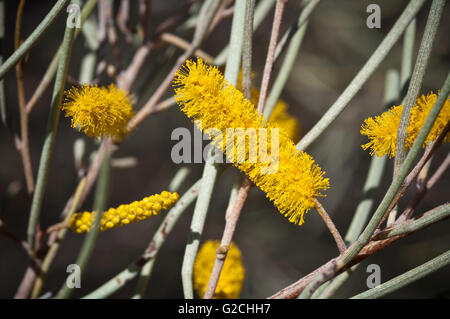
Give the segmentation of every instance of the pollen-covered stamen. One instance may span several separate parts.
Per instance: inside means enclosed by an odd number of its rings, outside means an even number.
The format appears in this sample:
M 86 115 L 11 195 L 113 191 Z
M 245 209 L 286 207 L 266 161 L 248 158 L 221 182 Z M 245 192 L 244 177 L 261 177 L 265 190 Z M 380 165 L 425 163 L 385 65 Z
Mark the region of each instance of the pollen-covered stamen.
M 365 150 L 370 148 L 370 154 L 380 156 L 388 155 L 390 157 L 395 156 L 396 150 L 397 133 L 400 122 L 403 106 L 399 105 L 394 107 L 378 116 L 366 119 L 361 129 L 361 134 L 365 135 L 369 138 L 369 142 L 361 146 Z M 431 92 L 429 94 L 423 95 L 416 100 L 416 104 L 411 110 L 409 124 L 406 131 L 407 135 L 405 142 L 405 150 L 408 150 L 413 144 L 428 115 L 437 99 L 437 95 Z M 424 143 L 423 148 L 435 140 L 444 129 L 447 124 L 450 120 L 450 99 L 447 99 L 444 105 L 434 123 Z M 443 140 L 447 142 L 450 141 L 450 132 Z

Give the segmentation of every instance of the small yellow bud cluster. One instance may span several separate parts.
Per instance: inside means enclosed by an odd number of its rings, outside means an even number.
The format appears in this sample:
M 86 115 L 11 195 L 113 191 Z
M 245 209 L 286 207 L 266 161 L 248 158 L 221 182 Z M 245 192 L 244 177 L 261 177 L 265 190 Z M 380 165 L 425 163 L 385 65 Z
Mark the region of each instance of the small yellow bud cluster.
M 101 219 L 100 229 L 101 231 L 140 221 L 151 217 L 160 213 L 162 209 L 169 209 L 179 198 L 178 193 L 171 193 L 167 191 L 164 191 L 159 194 L 153 195 L 145 198 L 140 201 L 136 201 L 130 204 L 120 206 L 116 208 L 111 208 L 104 213 Z M 70 227 L 74 232 L 79 233 L 88 232 L 94 223 L 96 215 L 96 212 L 83 212 L 74 214 L 71 218 Z

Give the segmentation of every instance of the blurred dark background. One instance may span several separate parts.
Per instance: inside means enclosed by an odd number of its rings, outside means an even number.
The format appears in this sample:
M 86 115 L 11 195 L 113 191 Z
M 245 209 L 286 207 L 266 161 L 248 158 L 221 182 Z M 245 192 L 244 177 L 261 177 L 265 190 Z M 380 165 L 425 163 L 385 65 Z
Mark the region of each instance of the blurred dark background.
M 322 0 L 312 15 L 301 50 L 282 97 L 290 105 L 290 112 L 300 120 L 303 134 L 309 130 L 336 99 L 360 69 L 393 25 L 408 1 L 387 1 Z M 242 253 L 247 275 L 240 298 L 265 298 L 303 276 L 337 255 L 335 244 L 319 216 L 313 210 L 307 215 L 305 225 L 299 226 L 291 223 L 278 212 L 259 189 L 253 188 L 245 205 L 234 238 Z M 330 179 L 331 187 L 321 201 L 332 217 L 341 233 L 345 234 L 358 204 L 371 156 L 360 148 L 366 140 L 358 132 L 364 119 L 382 112 L 384 79 L 387 69 L 401 67 L 401 39 L 379 68 L 336 121 L 308 150 Z M 192 130 L 193 125 L 175 106 L 165 111 L 149 116 L 130 137 L 123 142 L 114 157 L 136 157 L 137 165 L 130 168 L 113 168 L 108 207 L 130 202 L 164 190 L 180 166 L 171 162 L 170 151 L 175 142 L 170 139 L 172 130 L 178 127 L 187 127 Z M 350 297 L 366 289 L 366 265 L 374 263 L 381 265 L 382 282 L 413 268 L 449 249 L 449 221 L 445 221 L 398 241 L 365 261 L 338 292 L 335 297 Z M 101 233 L 90 264 L 74 297 L 80 297 L 93 290 L 122 270 L 144 250 L 165 214 L 146 221 Z M 77 184 L 77 173 L 74 166 L 73 145 L 77 138 L 86 140 L 86 165 L 90 153 L 96 149 L 97 143 L 70 127 L 70 120 L 61 115 L 49 179 L 42 210 L 41 224 L 44 228 L 56 223 L 64 206 Z M 8 131 L 0 124 L 0 187 L 1 205 L 0 217 L 11 231 L 21 238 L 25 238 L 31 200 L 27 195 L 21 160 Z M 183 298 L 180 271 L 193 209 L 193 204 L 183 215 L 159 253 L 150 281 L 146 298 Z M 62 40 L 66 16 L 64 12 L 28 56 L 24 68 L 26 99 L 30 98 Z M 131 93 L 136 96 L 135 110 L 141 107 L 182 51 L 166 45 L 155 50 L 148 58 Z M 450 67 L 449 33 L 450 29 L 450 6 L 446 4 L 421 93 L 440 89 Z M 0 235 L 0 298 L 12 298 L 28 265 L 28 258 L 15 242 Z M 228 168 L 217 181 L 205 226 L 202 241 L 221 238 L 224 225 L 224 214 L 232 184 L 240 179 L 236 168 Z M 450 296 L 450 268 L 447 267 L 388 296 L 399 298 L 433 298 Z M 43 291 L 57 291 L 65 279 L 67 265 L 75 262 L 85 236 L 69 233 L 51 269 Z M 52 84 L 30 115 L 29 128 L 32 165 L 36 177 L 51 98 Z M 259 86 L 267 49 L 273 14 L 272 10 L 254 36 L 254 59 L 255 85 Z M 54 1 L 27 1 L 23 15 L 22 38 L 26 38 L 49 11 Z M 419 206 L 415 214 L 421 213 L 449 200 L 450 179 L 448 171 Z M 222 21 L 200 48 L 215 57 L 229 40 L 231 18 Z M 5 77 L 6 105 L 12 128 L 19 131 L 19 120 L 15 74 L 11 72 Z M 150 23 L 152 29 L 183 5 L 185 0 L 153 1 Z M 4 56 L 8 57 L 13 51 L 15 15 L 19 1 L 6 0 L 6 35 L 4 43 Z M 73 78 L 78 79 L 81 60 L 87 50 L 85 40 L 81 34 L 74 43 L 69 73 Z M 381 6 L 381 29 L 366 28 L 366 6 L 375 2 Z M 301 1 L 289 1 L 283 17 L 282 34 L 296 21 Z M 420 43 L 431 0 L 422 9 L 417 18 L 416 54 Z M 187 164 L 192 171 L 180 190 L 180 195 L 201 176 L 203 164 Z M 393 158 L 388 164 L 382 185 L 375 195 L 377 205 L 392 179 Z M 449 145 L 442 145 L 434 157 L 431 167 L 431 173 L 449 152 Z M 127 65 L 135 50 L 125 43 L 119 32 L 122 57 Z M 112 296 L 116 298 L 129 298 L 135 286 L 134 281 Z M 6 197 L 7 190 L 21 185 L 20 191 L 13 197 Z M 193 32 L 171 31 L 190 41 Z M 92 210 L 92 193 L 81 209 Z M 400 202 L 400 209 L 406 207 L 408 196 Z M 108 84 L 111 80 L 104 76 L 99 83 Z M 280 59 L 273 70 L 275 76 L 281 63 Z M 137 2 L 131 1 L 135 14 Z M 171 88 L 165 97 L 174 95 Z M 116 13 L 119 1 L 115 1 Z

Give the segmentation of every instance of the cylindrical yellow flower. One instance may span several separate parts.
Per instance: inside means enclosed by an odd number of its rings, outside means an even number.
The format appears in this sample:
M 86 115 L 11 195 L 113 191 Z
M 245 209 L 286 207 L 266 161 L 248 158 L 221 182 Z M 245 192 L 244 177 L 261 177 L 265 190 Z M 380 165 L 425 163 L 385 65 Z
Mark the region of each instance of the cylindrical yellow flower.
M 242 286 L 245 275 L 245 270 L 242 263 L 241 253 L 237 246 L 233 243 L 230 246 L 216 289 L 214 296 L 215 299 L 237 299 L 242 289 Z M 216 250 L 220 245 L 220 241 L 213 241 L 209 240 L 203 244 L 198 253 L 194 264 L 193 275 L 194 288 L 199 297 L 203 298 L 206 291 L 216 256 Z
M 366 119 L 361 129 L 361 134 L 367 136 L 370 141 L 361 147 L 365 150 L 370 148 L 370 154 L 380 156 L 389 155 L 389 157 L 395 156 L 395 151 L 397 139 L 397 133 L 401 118 L 403 106 L 399 105 L 394 107 L 378 116 Z M 407 128 L 407 137 L 405 141 L 405 149 L 408 150 L 414 142 L 428 115 L 437 99 L 437 95 L 431 92 L 429 94 L 423 95 L 417 99 L 415 106 L 411 110 L 410 122 Z M 445 127 L 450 120 L 450 99 L 447 99 L 444 105 L 434 123 L 424 143 L 423 148 L 435 140 Z M 450 141 L 450 132 L 445 136 L 444 141 Z
M 116 208 L 111 208 L 102 214 L 100 229 L 101 231 L 125 225 L 143 220 L 159 214 L 164 209 L 168 209 L 178 201 L 179 197 L 178 193 L 172 193 L 165 191 L 158 194 L 146 197 L 140 201 L 136 201 L 130 204 L 120 206 Z M 79 233 L 89 232 L 95 220 L 96 212 L 82 212 L 72 215 L 70 222 L 70 227 L 74 232 Z
M 120 140 L 126 132 L 126 127 L 128 122 L 133 116 L 132 104 L 129 96 L 124 90 L 117 88 L 112 84 L 107 88 L 87 84 L 79 88 L 74 87 L 66 93 L 64 102 L 61 109 L 65 111 L 65 117 L 71 117 L 72 128 L 78 127 L 78 130 L 82 130 L 88 137 L 102 137 L 107 136 Z
M 194 120 L 201 120 L 202 130 L 212 138 L 216 146 L 224 152 L 227 157 L 238 169 L 247 174 L 251 181 L 261 188 L 282 214 L 289 218 L 291 222 L 301 225 L 304 221 L 304 213 L 315 206 L 314 197 L 323 196 L 320 191 L 329 188 L 329 179 L 323 177 L 324 173 L 309 155 L 295 149 L 295 145 L 286 132 L 275 123 L 264 120 L 263 115 L 259 115 L 253 104 L 244 98 L 241 92 L 225 81 L 219 70 L 215 67 L 205 65 L 198 57 L 197 62 L 189 61 L 175 74 L 174 85 L 176 94 L 175 98 L 184 113 Z M 232 137 L 229 142 L 225 137 L 227 129 L 234 129 L 237 139 L 245 140 L 245 160 L 238 160 L 239 153 Z M 257 148 L 260 153 L 265 145 L 267 149 L 267 158 L 275 159 L 275 169 L 269 171 L 267 161 L 260 155 L 258 161 L 252 161 L 250 154 Z M 245 131 L 253 129 L 257 137 L 252 142 L 246 138 Z M 218 129 L 222 134 L 216 135 Z M 232 142 L 233 149 L 228 148 Z

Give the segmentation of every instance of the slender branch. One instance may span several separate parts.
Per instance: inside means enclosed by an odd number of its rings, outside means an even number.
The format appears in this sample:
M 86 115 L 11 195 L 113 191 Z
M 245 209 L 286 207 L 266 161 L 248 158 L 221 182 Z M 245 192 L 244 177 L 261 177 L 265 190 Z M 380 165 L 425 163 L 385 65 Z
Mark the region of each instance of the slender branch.
M 385 169 L 387 160 L 386 156 L 380 157 L 373 155 L 363 189 L 363 197 L 356 209 L 349 227 L 345 236 L 345 241 L 348 245 L 352 243 L 356 240 L 363 230 L 366 223 L 369 218 L 374 202 L 373 194 L 380 186 Z M 398 100 L 400 90 L 399 85 L 399 74 L 396 70 L 389 69 L 386 73 L 385 80 L 383 104 L 386 106 L 390 106 Z M 311 298 L 318 298 L 322 299 L 331 297 L 342 285 L 350 276 L 357 266 L 354 266 L 334 279 L 319 292 L 318 290 Z
M 0 80 L 4 78 L 5 74 L 11 70 L 30 50 L 33 46 L 37 44 L 41 38 L 47 31 L 49 28 L 56 20 L 59 15 L 64 9 L 68 4 L 70 0 L 58 0 L 57 2 L 46 16 L 30 35 L 22 44 L 0 67 Z
M 79 266 L 81 273 L 85 273 L 99 235 L 101 219 L 106 206 L 109 188 L 110 170 L 110 153 L 108 148 L 103 157 L 102 165 L 96 187 L 96 192 L 94 202 L 94 210 L 96 214 L 92 229 L 87 234 L 80 252 L 75 263 Z M 74 290 L 64 283 L 56 296 L 57 299 L 63 299 L 70 298 Z
M 34 238 L 40 214 L 48 177 L 55 138 L 59 120 L 60 106 L 62 99 L 72 47 L 74 36 L 74 28 L 66 26 L 62 47 L 53 93 L 51 105 L 46 136 L 42 150 L 37 179 L 36 187 L 32 202 L 27 232 L 29 245 L 31 249 L 35 249 L 35 238 Z
M 418 0 L 410 2 L 392 28 L 366 63 L 335 102 L 315 125 L 300 141 L 296 146 L 297 149 L 304 150 L 312 144 L 341 113 L 352 99 L 374 72 L 384 59 L 406 28 L 426 1 L 424 0 Z
M 450 204 L 447 203 L 437 207 L 423 214 L 421 217 L 414 220 L 408 220 L 395 227 L 390 229 L 386 229 L 376 234 L 371 240 L 382 240 L 411 233 L 429 226 L 439 221 L 446 219 L 450 217 Z
M 57 234 L 57 240 L 52 244 L 43 261 L 41 266 L 40 271 L 32 289 L 31 298 L 37 298 L 41 291 L 45 281 L 47 275 L 53 261 L 54 260 L 65 237 L 68 229 L 66 227 L 59 230 Z M 82 178 L 75 192 L 74 198 L 69 212 L 66 217 L 64 221 L 65 224 L 68 224 L 73 213 L 75 213 L 78 208 L 82 193 L 85 186 L 86 178 Z
M 220 1 L 209 0 L 204 3 L 201 11 L 202 17 L 199 21 L 190 48 L 178 58 L 175 64 L 169 73 L 159 86 L 155 92 L 148 101 L 129 122 L 127 127 L 127 131 L 130 132 L 134 130 L 148 115 L 152 113 L 158 102 L 166 91 L 172 81 L 174 74 L 181 66 L 195 51 L 201 43 L 207 31 L 207 27 L 213 18 L 219 6 Z
M 243 181 L 238 191 L 235 201 L 230 201 L 230 205 L 227 209 L 225 229 L 222 236 L 221 243 L 216 252 L 216 257 L 209 281 L 204 297 L 204 299 L 209 299 L 213 298 L 221 272 L 229 249 L 231 244 L 233 235 L 236 228 L 239 217 L 246 199 L 251 188 L 252 184 L 248 178 L 244 175 Z
M 420 90 L 427 66 L 441 17 L 445 4 L 445 0 L 433 0 L 419 50 L 414 69 L 405 99 L 404 99 L 402 115 L 397 133 L 395 163 L 394 175 L 396 175 L 401 165 L 404 161 L 406 156 L 405 145 L 407 134 L 406 130 L 409 124 L 411 110 L 414 105 Z M 396 218 L 391 217 L 391 220 Z
M 37 102 L 51 82 L 53 78 L 56 73 L 58 66 L 59 59 L 61 55 L 62 47 L 61 44 L 57 51 L 53 57 L 51 62 L 48 67 L 38 86 L 34 91 L 32 96 L 27 103 L 26 107 L 28 114 L 33 109 Z M 88 0 L 83 7 L 80 14 L 80 22 L 81 28 L 84 24 L 84 23 L 93 10 L 97 4 L 98 0 Z M 74 39 L 76 39 L 81 29 L 76 29 L 74 35 Z
M 299 15 L 297 23 L 287 31 L 278 45 L 275 56 L 275 60 L 281 52 L 280 44 L 286 41 L 292 35 L 287 49 L 286 54 L 276 78 L 273 84 L 264 108 L 264 114 L 265 118 L 269 118 L 283 90 L 290 75 L 299 52 L 307 27 L 310 15 L 318 4 L 320 0 L 310 0 Z
M 283 14 L 287 0 L 277 0 L 276 4 L 274 17 L 271 34 L 265 65 L 261 84 L 260 88 L 260 92 L 257 109 L 260 114 L 263 110 L 266 102 L 266 98 L 268 90 L 271 73 L 275 59 L 275 54 L 278 37 Z
M 20 139 L 17 144 L 22 161 L 28 193 L 31 197 L 34 191 L 34 180 L 31 162 L 29 145 L 28 122 L 28 117 L 25 104 L 25 92 L 23 78 L 23 65 L 21 60 L 16 65 L 17 90 L 20 119 L 21 134 Z M 23 11 L 26 0 L 21 0 L 18 7 L 17 11 L 15 29 L 15 37 L 14 42 L 15 50 L 18 50 L 21 45 L 21 28 Z
M 444 253 L 433 259 L 415 268 L 380 285 L 374 288 L 352 297 L 352 299 L 359 299 L 378 298 L 388 294 L 397 290 L 426 276 L 450 264 L 450 249 Z
M 440 178 L 450 165 L 450 153 L 447 156 L 433 175 L 428 181 L 419 181 L 420 174 L 418 180 L 416 184 L 417 188 L 417 192 L 407 207 L 402 213 L 397 220 L 396 223 L 400 223 L 405 221 L 409 219 L 417 206 L 426 194 L 435 184 Z
M 314 201 L 315 200 L 316 209 L 322 219 L 326 225 L 333 237 L 337 245 L 338 249 L 341 254 L 347 249 L 346 245 L 339 232 L 333 222 L 329 216 L 326 211 L 317 199 L 315 197 Z
M 171 44 L 186 51 L 187 50 L 189 50 L 191 44 L 183 39 L 174 34 L 166 32 L 165 32 L 161 34 L 160 39 L 163 41 Z M 200 49 L 196 49 L 194 52 L 195 55 L 200 57 L 208 63 L 212 63 L 214 59 L 212 56 L 205 52 Z

